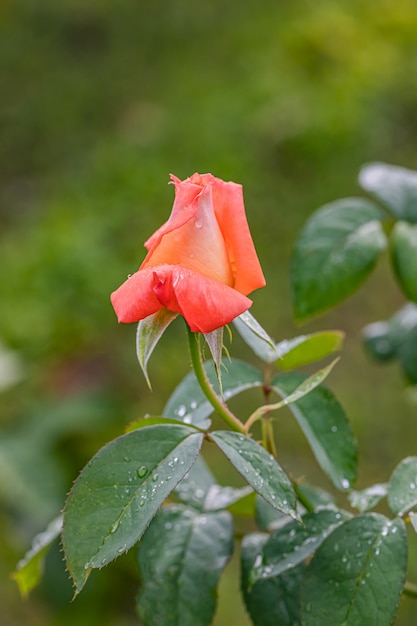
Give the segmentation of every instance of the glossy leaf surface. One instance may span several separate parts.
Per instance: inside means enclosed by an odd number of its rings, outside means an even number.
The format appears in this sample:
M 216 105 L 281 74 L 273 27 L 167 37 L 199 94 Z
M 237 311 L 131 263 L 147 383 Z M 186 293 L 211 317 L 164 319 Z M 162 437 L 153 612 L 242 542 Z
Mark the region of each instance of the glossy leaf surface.
M 280 354 L 280 359 L 275 362 L 281 369 L 288 370 L 294 369 L 321 359 L 341 349 L 344 337 L 344 333 L 340 331 L 324 331 L 306 335 L 302 335 L 289 340 L 284 340 L 277 344 L 277 349 Z
M 216 590 L 219 577 L 231 555 L 233 550 L 233 529 L 231 515 L 225 511 L 202 514 L 180 505 L 165 508 L 158 513 L 141 541 L 139 552 L 139 565 L 142 582 L 142 588 L 138 600 L 138 613 L 146 626 L 210 626 L 216 604 Z
M 101 449 L 83 470 L 73 487 L 67 501 L 64 514 L 63 543 L 68 570 L 74 582 L 77 593 L 81 590 L 91 569 L 100 568 L 130 548 L 141 536 L 165 499 L 192 466 L 201 447 L 203 435 L 189 426 L 167 424 L 136 430 L 114 440 Z
M 314 552 L 327 536 L 337 528 L 348 517 L 344 512 L 333 509 L 322 509 L 318 511 L 306 513 L 302 518 L 302 524 L 292 521 L 275 531 L 266 542 L 262 551 L 262 557 L 254 567 L 250 575 L 250 582 L 254 583 L 259 580 L 273 578 L 301 563 Z
M 27 596 L 30 591 L 40 582 L 42 576 L 45 557 L 51 545 L 57 538 L 60 534 L 62 530 L 62 516 L 59 516 L 49 524 L 46 530 L 36 535 L 33 540 L 31 548 L 17 565 L 16 570 L 12 575 L 17 584 L 22 595 Z
M 391 256 L 393 265 L 399 284 L 407 298 L 413 302 L 417 302 L 417 225 L 399 221 L 395 225 L 391 234 L 390 241 Z
M 370 163 L 362 167 L 359 176 L 359 182 L 363 189 L 372 194 L 387 207 L 393 216 L 413 223 L 417 221 L 417 172 L 412 170 L 379 162 Z
M 319 464 L 336 487 L 340 489 L 348 489 L 356 478 L 357 460 L 356 444 L 351 427 L 342 408 L 330 390 L 323 386 L 319 386 L 301 399 L 289 405 L 289 408 L 297 420 L 306 437 Z M 304 379 L 304 375 L 297 372 L 291 372 L 279 376 L 273 380 L 272 385 L 280 395 L 284 397 L 291 394 Z
M 399 519 L 392 521 L 381 515 L 373 514 L 365 514 L 348 520 L 327 537 L 315 554 L 308 568 L 305 579 L 303 596 L 302 619 L 303 626 L 322 626 L 326 624 L 338 624 L 348 626 L 390 626 L 396 611 L 404 583 L 407 564 L 407 543 L 404 523 Z
M 255 491 L 275 508 L 297 519 L 298 515 L 296 508 L 296 497 L 289 478 L 271 455 L 260 445 L 252 439 L 231 431 L 217 431 L 210 434 L 211 439 L 215 442 L 229 459 L 233 465 Z
M 303 319 L 323 311 L 339 303 L 358 288 L 372 270 L 380 253 L 386 247 L 386 238 L 380 222 L 382 215 L 378 207 L 369 201 L 358 198 L 346 198 L 324 206 L 313 214 L 305 225 L 296 243 L 291 266 L 291 279 L 295 314 L 297 319 Z
M 241 550 L 242 576 L 242 590 L 245 604 L 254 626 L 300 626 L 300 599 L 303 575 L 306 567 L 304 562 L 274 578 L 258 581 L 251 587 L 249 583 L 249 576 L 255 563 L 261 558 L 262 549 L 269 536 L 258 533 L 252 533 L 243 538 Z
M 413 508 L 417 507 L 417 456 L 412 456 L 402 460 L 393 472 L 388 485 L 388 503 L 393 513 L 401 515 Z

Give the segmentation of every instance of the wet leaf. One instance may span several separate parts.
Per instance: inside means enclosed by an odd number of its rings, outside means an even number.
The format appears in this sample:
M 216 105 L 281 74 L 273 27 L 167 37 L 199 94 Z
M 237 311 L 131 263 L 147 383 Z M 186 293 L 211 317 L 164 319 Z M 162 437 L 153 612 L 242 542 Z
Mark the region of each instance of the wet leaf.
M 242 591 L 246 607 L 254 626 L 300 626 L 300 597 L 302 586 L 302 580 L 305 569 L 304 562 L 274 578 L 258 581 L 250 588 L 249 581 L 249 575 L 256 561 L 260 558 L 263 546 L 268 539 L 268 535 L 257 533 L 253 533 L 243 537 L 241 552 L 242 576 Z
M 283 370 L 291 370 L 316 361 L 321 359 L 341 349 L 344 338 L 344 333 L 340 331 L 324 331 L 306 335 L 302 335 L 289 340 L 284 340 L 277 344 L 277 350 L 281 356 L 275 363 Z
M 272 456 L 260 445 L 250 438 L 231 431 L 218 431 L 210 433 L 210 437 L 220 448 L 238 471 L 256 492 L 275 508 L 297 519 L 298 515 L 296 508 L 296 497 L 290 480 L 283 470 Z
M 362 513 L 371 509 L 377 505 L 383 497 L 384 498 L 387 494 L 387 484 L 376 484 L 360 491 L 352 491 L 348 497 L 351 506 L 355 508 Z
M 351 427 L 342 408 L 330 390 L 321 385 L 303 397 L 288 406 L 303 431 L 320 466 L 336 487 L 340 489 L 348 489 L 356 479 L 357 461 L 357 453 L 356 444 Z M 307 377 L 297 372 L 292 372 L 278 376 L 272 381 L 272 385 L 281 396 L 290 395 L 301 383 Z
M 397 609 L 404 584 L 407 564 L 407 543 L 404 523 L 399 519 L 390 522 L 385 516 L 370 513 L 353 518 L 345 522 L 330 534 L 317 550 L 309 566 L 305 577 L 302 610 L 302 623 L 306 626 L 322 626 L 326 624 L 342 624 L 346 626 L 390 626 Z
M 391 510 L 394 514 L 402 515 L 411 509 L 417 507 L 417 456 L 412 456 L 402 460 L 395 469 L 391 476 L 388 486 L 388 503 Z
M 309 512 L 302 516 L 302 524 L 292 521 L 275 531 L 270 537 L 263 547 L 261 558 L 251 571 L 249 579 L 252 584 L 259 580 L 273 578 L 298 565 L 313 553 L 330 533 L 334 531 L 348 516 L 345 512 L 333 509 L 322 509 L 316 512 Z
M 201 511 L 204 509 L 204 503 L 209 489 L 216 484 L 216 480 L 214 476 L 201 455 L 200 455 L 195 462 L 189 471 L 178 484 L 175 490 L 176 494 L 181 501 L 186 504 Z
M 235 488 L 229 487 L 227 486 L 213 485 L 208 490 L 204 504 L 204 511 L 212 511 L 226 509 L 232 506 L 253 492 L 251 487 Z
M 359 175 L 359 182 L 363 189 L 375 196 L 396 218 L 405 220 L 413 223 L 417 221 L 417 172 L 404 168 L 383 163 L 374 162 L 363 166 Z
M 291 267 L 291 279 L 295 314 L 298 319 L 304 319 L 328 309 L 342 301 L 359 287 L 374 267 L 380 253 L 386 247 L 386 238 L 381 225 L 382 213 L 376 205 L 366 200 L 358 198 L 346 198 L 324 206 L 314 213 L 306 223 L 299 236 L 295 246 Z
M 417 225 L 413 225 L 399 220 L 395 225 L 392 231 L 390 239 L 391 259 L 399 284 L 407 298 L 413 302 L 417 302 Z
M 36 535 L 33 540 L 31 548 L 17 565 L 16 569 L 12 576 L 18 585 L 20 592 L 23 596 L 27 596 L 32 589 L 38 585 L 42 577 L 45 556 L 52 544 L 60 534 L 62 530 L 62 516 L 59 516 L 50 523 L 46 530 Z
M 201 447 L 204 435 L 183 424 L 167 424 L 153 426 L 133 431 L 114 440 L 102 448 L 83 470 L 70 492 L 64 511 L 63 544 L 68 569 L 78 593 L 84 585 L 91 569 L 102 567 L 129 549 L 141 536 L 165 499 L 192 466 Z
M 233 529 L 231 515 L 225 511 L 202 514 L 180 505 L 165 508 L 158 513 L 141 541 L 139 552 L 139 565 L 143 587 L 137 601 L 139 616 L 147 626 L 209 626 L 215 610 L 217 583 L 222 572 L 233 551 Z

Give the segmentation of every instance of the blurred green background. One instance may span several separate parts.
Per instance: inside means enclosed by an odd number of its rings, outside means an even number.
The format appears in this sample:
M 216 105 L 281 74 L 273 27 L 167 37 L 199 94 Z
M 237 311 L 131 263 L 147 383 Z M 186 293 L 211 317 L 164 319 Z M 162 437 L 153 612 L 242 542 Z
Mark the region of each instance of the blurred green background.
M 159 414 L 172 390 L 189 370 L 183 325 L 179 319 L 168 331 L 149 364 L 154 394 L 147 389 L 135 358 L 135 326 L 118 326 L 108 296 L 144 258 L 143 242 L 169 216 L 174 190 L 166 184 L 170 171 L 183 179 L 198 170 L 243 183 L 248 219 L 269 286 L 255 294 L 252 312 L 277 340 L 322 328 L 339 328 L 348 332 L 343 358 L 329 382 L 349 415 L 358 438 L 360 453 L 359 487 L 387 479 L 400 458 L 416 452 L 416 409 L 395 364 L 380 367 L 368 361 L 359 344 L 362 325 L 391 315 L 403 301 L 384 259 L 362 290 L 335 311 L 298 329 L 293 322 L 288 275 L 291 250 L 298 232 L 315 207 L 339 197 L 360 193 L 355 177 L 362 162 L 378 160 L 417 169 L 417 4 L 412 0 L 280 0 L 143 1 L 114 0 L 3 0 L 0 6 L 0 434 L 0 626 L 133 625 L 137 574 L 133 552 L 94 576 L 74 603 L 58 546 L 48 557 L 44 582 L 25 602 L 8 576 L 36 533 L 60 511 L 73 478 L 99 447 L 122 432 L 127 421 L 147 413 Z M 303 475 L 329 489 L 296 427 L 282 414 L 278 439 L 281 462 L 297 477 Z M 237 560 L 233 560 L 222 582 L 215 626 L 249 623 L 238 598 Z M 397 624 L 414 626 L 416 605 L 405 599 Z M 235 334 L 232 355 L 256 361 Z M 410 577 L 417 581 L 416 540 L 411 538 Z M 215 470 L 221 481 L 229 481 L 228 464 L 217 458 Z

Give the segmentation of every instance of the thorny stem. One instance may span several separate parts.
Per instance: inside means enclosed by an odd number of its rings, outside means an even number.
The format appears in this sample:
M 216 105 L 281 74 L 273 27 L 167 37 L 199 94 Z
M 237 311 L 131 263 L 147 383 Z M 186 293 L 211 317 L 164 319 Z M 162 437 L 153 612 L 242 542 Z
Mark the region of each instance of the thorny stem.
M 193 367 L 196 377 L 203 392 L 213 407 L 230 428 L 235 431 L 246 435 L 245 428 L 243 424 L 230 410 L 224 401 L 216 393 L 207 375 L 203 365 L 203 361 L 201 352 L 200 333 L 193 333 L 187 325 L 190 354 Z

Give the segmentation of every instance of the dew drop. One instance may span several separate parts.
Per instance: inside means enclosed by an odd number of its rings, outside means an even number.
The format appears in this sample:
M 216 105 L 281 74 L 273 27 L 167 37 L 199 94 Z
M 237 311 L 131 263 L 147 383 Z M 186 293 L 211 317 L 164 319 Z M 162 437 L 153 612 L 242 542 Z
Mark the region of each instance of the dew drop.
M 190 408 L 193 410 L 197 408 L 198 405 L 196 401 L 192 401 L 190 404 Z
M 155 482 L 157 482 L 159 478 L 159 474 L 157 473 L 155 473 L 152 477 L 152 481 Z
M 412 481 L 409 485 L 409 487 L 412 491 L 413 490 L 416 488 L 416 484 L 413 482 Z
M 203 225 L 203 221 L 198 219 L 195 222 L 195 226 L 197 229 L 201 229 Z
M 142 466 L 137 470 L 137 474 L 139 478 L 143 478 L 147 473 L 148 470 L 147 470 L 146 466 Z
M 344 489 L 348 489 L 350 487 L 350 483 L 349 480 L 345 479 L 342 479 L 341 484 Z
M 126 549 L 126 545 L 122 545 L 124 546 L 120 546 L 117 550 L 117 553 L 122 554 Z
M 101 565 L 105 565 L 107 562 L 107 558 L 105 557 L 103 557 L 101 561 Z
M 186 414 L 187 410 L 186 406 L 185 405 L 181 405 L 177 408 L 176 412 L 179 417 L 183 417 Z
M 110 529 L 110 533 L 112 534 L 116 532 L 119 527 L 119 521 L 117 520 L 118 521 L 114 522 Z
M 145 504 L 145 500 L 141 500 L 139 504 L 140 507 L 143 507 Z
M 190 424 L 192 421 L 192 415 L 190 414 L 186 414 L 188 415 L 185 415 L 183 419 L 184 423 Z
M 337 425 L 336 427 L 335 425 L 331 427 L 331 432 L 336 433 L 338 430 Z

